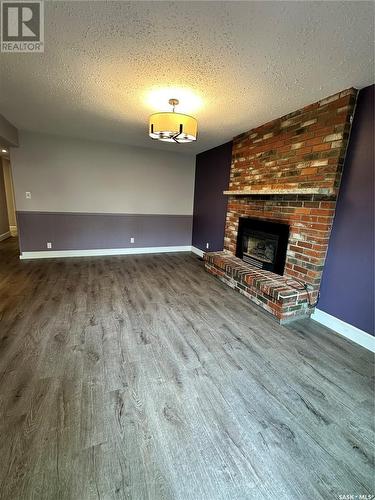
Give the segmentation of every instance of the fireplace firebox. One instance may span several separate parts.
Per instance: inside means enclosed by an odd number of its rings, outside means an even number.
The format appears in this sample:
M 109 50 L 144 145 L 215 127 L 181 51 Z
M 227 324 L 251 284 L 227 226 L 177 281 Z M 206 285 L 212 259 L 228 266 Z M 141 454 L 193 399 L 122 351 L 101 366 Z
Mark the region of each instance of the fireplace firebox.
M 245 262 L 253 265 L 258 268 L 270 271 L 283 276 L 289 235 L 289 225 L 264 220 L 245 217 L 239 217 L 239 223 L 236 252 L 236 256 L 240 258 Z

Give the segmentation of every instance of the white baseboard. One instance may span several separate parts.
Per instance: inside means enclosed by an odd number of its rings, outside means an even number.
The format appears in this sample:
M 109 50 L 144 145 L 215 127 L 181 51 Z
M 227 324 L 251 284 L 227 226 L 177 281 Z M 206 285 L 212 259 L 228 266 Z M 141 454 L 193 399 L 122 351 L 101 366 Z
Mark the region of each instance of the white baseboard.
M 20 256 L 21 260 L 32 259 L 55 258 L 77 257 L 94 256 L 128 255 L 129 254 L 142 254 L 184 252 L 191 252 L 191 245 L 188 246 L 151 247 L 137 248 L 100 249 L 84 250 L 74 250 L 54 251 L 52 250 L 40 251 L 22 252 Z
M 9 231 L 7 232 L 6 232 L 2 234 L 0 234 L 0 241 L 2 241 L 10 237 L 11 235 L 10 231 Z
M 375 352 L 375 337 L 361 330 L 354 326 L 339 319 L 319 309 L 316 309 L 310 318 L 333 330 L 337 333 L 364 347 L 372 352 Z
M 74 250 L 54 251 L 52 250 L 40 251 L 22 252 L 20 256 L 21 260 L 33 259 L 54 258 L 79 257 L 90 256 L 105 256 L 116 255 L 139 254 L 155 253 L 178 252 L 186 252 L 190 251 L 203 258 L 204 253 L 203 251 L 193 246 L 174 246 L 172 247 L 148 247 L 142 248 L 108 249 L 82 250 Z
M 196 247 L 192 246 L 191 249 L 192 252 L 197 255 L 201 257 L 203 257 L 204 253 L 205 252 L 201 250 Z

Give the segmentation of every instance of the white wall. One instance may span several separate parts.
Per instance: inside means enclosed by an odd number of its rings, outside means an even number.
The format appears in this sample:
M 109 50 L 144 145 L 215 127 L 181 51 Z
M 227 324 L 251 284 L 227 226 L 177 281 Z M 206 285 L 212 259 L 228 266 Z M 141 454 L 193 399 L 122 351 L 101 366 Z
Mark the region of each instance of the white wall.
M 195 164 L 195 156 L 178 153 L 107 143 L 75 139 L 22 131 L 19 138 L 20 148 L 11 149 L 11 160 L 16 201 L 16 210 L 21 211 L 113 213 L 191 215 L 193 211 L 193 199 Z M 25 199 L 25 191 L 30 191 L 32 195 L 31 199 Z M 183 145 L 176 145 L 176 150 L 182 149 Z

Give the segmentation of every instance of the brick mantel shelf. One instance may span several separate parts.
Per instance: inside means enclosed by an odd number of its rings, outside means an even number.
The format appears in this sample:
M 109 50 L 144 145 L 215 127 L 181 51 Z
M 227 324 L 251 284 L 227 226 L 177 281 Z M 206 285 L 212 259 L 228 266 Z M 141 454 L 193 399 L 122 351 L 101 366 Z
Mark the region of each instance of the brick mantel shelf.
M 334 189 L 324 188 L 306 188 L 284 189 L 279 189 L 274 189 L 249 190 L 231 191 L 223 191 L 223 195 L 234 196 L 243 196 L 256 195 L 293 194 L 317 194 L 330 196 L 335 194 Z

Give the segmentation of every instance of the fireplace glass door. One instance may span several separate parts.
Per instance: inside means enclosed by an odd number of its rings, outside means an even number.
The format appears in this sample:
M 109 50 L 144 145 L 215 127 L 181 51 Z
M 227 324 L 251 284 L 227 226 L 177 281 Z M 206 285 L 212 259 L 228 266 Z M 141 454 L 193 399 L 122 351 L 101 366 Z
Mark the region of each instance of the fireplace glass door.
M 278 244 L 278 239 L 275 235 L 254 231 L 250 235 L 243 236 L 243 260 L 256 265 L 259 267 L 264 263 L 273 265 L 276 257 Z
M 268 270 L 282 275 L 284 270 L 285 260 L 289 234 L 289 226 L 285 224 L 275 223 L 271 221 L 263 221 L 263 220 L 241 217 L 239 221 L 239 226 L 236 255 L 246 262 L 258 268 Z

